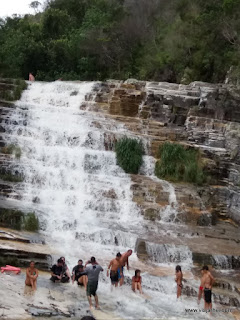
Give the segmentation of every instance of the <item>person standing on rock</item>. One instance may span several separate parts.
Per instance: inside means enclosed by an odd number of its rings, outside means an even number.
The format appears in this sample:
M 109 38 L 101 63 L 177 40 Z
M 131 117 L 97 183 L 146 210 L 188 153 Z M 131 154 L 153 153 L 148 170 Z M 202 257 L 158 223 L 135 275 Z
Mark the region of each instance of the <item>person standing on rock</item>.
M 203 289 L 204 282 L 203 271 L 202 269 L 201 272 L 201 276 L 202 274 L 200 286 L 199 288 L 198 299 L 198 304 L 199 304 L 202 297 L 204 287 Z
M 84 274 L 88 276 L 87 291 L 87 295 L 90 307 L 91 310 L 92 308 L 92 303 L 91 296 L 94 296 L 96 309 L 100 309 L 99 307 L 99 303 L 97 294 L 96 293 L 98 286 L 99 275 L 103 270 L 103 269 L 96 261 L 95 257 L 91 257 L 89 266 L 88 264 L 85 270 L 84 269 Z
M 25 282 L 26 286 L 31 286 L 33 291 L 36 291 L 37 287 L 38 270 L 38 269 L 35 268 L 35 262 L 31 260 L 30 265 L 26 270 L 26 278 Z
M 108 267 L 107 274 L 107 278 L 109 275 L 109 271 L 110 269 L 110 274 L 111 284 L 116 287 L 118 286 L 119 278 L 118 270 L 121 269 L 119 270 L 123 269 L 121 267 L 120 258 L 121 260 L 121 254 L 122 253 L 118 252 L 115 259 L 111 260 L 111 261 Z
M 127 252 L 123 253 L 120 259 L 120 262 L 121 266 L 118 270 L 118 274 L 120 281 L 120 286 L 122 286 L 124 282 L 124 268 L 126 264 L 127 266 L 127 270 L 129 270 L 129 258 L 132 254 L 132 250 L 130 248 Z
M 182 284 L 183 276 L 181 268 L 181 266 L 177 265 L 176 267 L 176 271 L 175 276 L 176 274 L 175 280 L 177 284 L 177 298 L 179 298 L 181 296 L 182 290 L 183 285 Z
M 209 270 L 208 266 L 203 266 L 202 270 L 203 272 L 203 282 L 204 294 L 204 298 L 205 302 L 204 307 L 205 310 L 211 310 L 212 308 L 212 288 L 214 281 L 214 279 L 212 275 L 209 271 Z

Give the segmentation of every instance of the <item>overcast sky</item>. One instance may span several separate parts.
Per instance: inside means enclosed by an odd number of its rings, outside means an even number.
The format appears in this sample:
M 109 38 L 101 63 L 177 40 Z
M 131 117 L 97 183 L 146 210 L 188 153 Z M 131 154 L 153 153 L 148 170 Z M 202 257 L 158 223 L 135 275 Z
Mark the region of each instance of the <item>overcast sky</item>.
M 31 0 L 0 0 L 0 17 L 4 17 L 13 15 L 14 14 L 19 14 L 34 13 L 34 10 L 29 7 L 29 4 L 33 1 Z M 37 0 L 41 3 L 43 3 L 43 0 Z

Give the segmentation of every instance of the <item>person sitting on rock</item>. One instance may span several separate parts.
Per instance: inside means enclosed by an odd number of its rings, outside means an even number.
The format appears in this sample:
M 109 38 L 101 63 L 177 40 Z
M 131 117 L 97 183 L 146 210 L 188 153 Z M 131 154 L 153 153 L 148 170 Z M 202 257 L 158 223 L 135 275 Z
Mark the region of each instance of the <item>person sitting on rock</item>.
M 87 276 L 84 273 L 83 275 L 84 270 L 83 261 L 81 260 L 79 260 L 78 263 L 73 269 L 72 283 L 74 284 L 74 281 L 77 281 L 78 285 L 83 286 L 84 286 L 85 290 L 87 288 L 87 284 L 88 280 Z
M 142 284 L 142 279 L 140 275 L 141 273 L 142 272 L 138 269 L 136 269 L 135 272 L 135 276 L 132 277 L 132 289 L 135 293 L 138 289 L 140 293 L 143 294 L 142 287 L 141 282 Z
M 36 291 L 37 287 L 38 270 L 38 269 L 35 268 L 35 262 L 31 260 L 30 265 L 26 270 L 26 278 L 25 282 L 26 286 L 31 286 L 33 291 Z
M 63 265 L 63 273 L 62 282 L 67 282 L 69 281 L 71 277 L 69 269 L 65 261 L 65 257 L 60 257 L 61 261 L 62 259 Z
M 51 276 L 50 280 L 54 282 L 60 282 L 62 281 L 63 271 L 63 261 L 60 259 L 58 259 L 57 264 L 53 265 L 51 269 Z

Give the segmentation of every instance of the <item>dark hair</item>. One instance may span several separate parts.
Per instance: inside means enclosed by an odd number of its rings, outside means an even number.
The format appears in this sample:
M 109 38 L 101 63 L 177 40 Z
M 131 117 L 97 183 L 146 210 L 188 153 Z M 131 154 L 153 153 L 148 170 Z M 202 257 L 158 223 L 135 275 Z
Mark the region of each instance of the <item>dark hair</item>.
M 91 263 L 95 263 L 96 261 L 95 257 L 91 257 L 90 261 Z
M 117 257 L 121 257 L 122 256 L 120 252 L 118 252 L 116 256 Z
M 208 272 L 209 269 L 207 265 L 206 265 L 204 266 L 203 266 L 202 270 L 207 270 Z
M 135 277 L 137 277 L 137 274 L 142 271 L 138 269 L 136 269 L 135 272 Z
M 133 251 L 134 250 L 130 249 L 127 251 L 132 253 Z
M 61 258 L 57 260 L 57 263 L 63 263 L 63 260 Z
M 79 261 L 83 262 L 83 260 L 79 259 L 78 262 L 81 262 Z
M 90 316 L 84 316 L 84 317 L 80 319 L 82 320 L 96 320 L 94 317 Z
M 178 271 L 182 272 L 181 267 L 182 266 L 177 265 L 176 268 L 176 272 L 180 272 Z

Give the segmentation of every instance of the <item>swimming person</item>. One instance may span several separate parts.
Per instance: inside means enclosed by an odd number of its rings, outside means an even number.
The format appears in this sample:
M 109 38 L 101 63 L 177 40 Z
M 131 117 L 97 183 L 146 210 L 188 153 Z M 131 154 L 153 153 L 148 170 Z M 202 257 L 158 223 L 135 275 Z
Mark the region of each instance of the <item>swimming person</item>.
M 57 264 L 53 265 L 51 269 L 51 276 L 50 280 L 54 282 L 60 282 L 62 280 L 63 272 L 63 261 L 60 259 L 58 259 Z
M 35 268 L 35 262 L 31 260 L 30 265 L 26 270 L 26 278 L 25 282 L 26 286 L 31 286 L 32 290 L 35 291 L 36 291 L 37 287 L 38 270 L 38 269 Z
M 140 275 L 141 271 L 138 269 L 136 269 L 135 272 L 135 276 L 132 277 L 132 289 L 135 293 L 138 289 L 142 295 L 143 294 L 142 289 L 141 282 L 142 284 L 142 279 Z
M 74 281 L 77 281 L 78 285 L 83 286 L 84 286 L 85 289 L 87 289 L 87 285 L 88 279 L 86 275 L 84 274 L 84 270 L 83 261 L 81 260 L 78 261 L 79 264 L 74 267 L 73 270 L 72 284 L 74 284 Z
M 203 266 L 202 270 L 203 272 L 203 279 L 204 297 L 205 302 L 204 307 L 204 309 L 207 310 L 212 309 L 212 286 L 214 282 L 214 279 L 212 275 L 209 271 L 209 270 L 208 266 Z
M 198 298 L 198 304 L 199 304 L 202 297 L 204 287 L 203 289 L 204 282 L 203 271 L 202 269 L 201 271 L 201 281 L 199 289 Z
M 121 265 L 120 261 L 121 255 L 119 251 L 116 256 L 116 258 L 111 260 L 109 265 L 108 267 L 107 274 L 107 278 L 109 275 L 109 271 L 110 269 L 110 274 L 111 284 L 116 287 L 118 286 L 119 279 L 119 275 L 118 270 L 121 270 Z
M 176 271 L 175 276 L 176 274 L 175 280 L 177 284 L 177 298 L 179 298 L 181 296 L 182 290 L 183 285 L 182 284 L 183 275 L 181 270 L 181 266 L 177 265 L 176 267 Z
M 120 262 L 121 266 L 118 271 L 119 274 L 118 274 L 120 281 L 120 286 L 122 286 L 124 281 L 124 266 L 127 265 L 127 270 L 129 270 L 129 258 L 132 254 L 132 250 L 130 248 L 128 251 L 123 254 L 122 255 L 120 259 Z
M 95 299 L 96 309 L 99 309 L 99 304 L 98 297 L 96 293 L 98 286 L 99 275 L 103 270 L 103 269 L 96 261 L 95 257 L 91 257 L 90 262 L 92 264 L 87 265 L 86 269 L 84 271 L 84 275 L 85 273 L 88 277 L 87 290 L 87 295 L 90 307 L 91 310 L 92 306 L 92 303 L 91 296 L 94 296 Z

